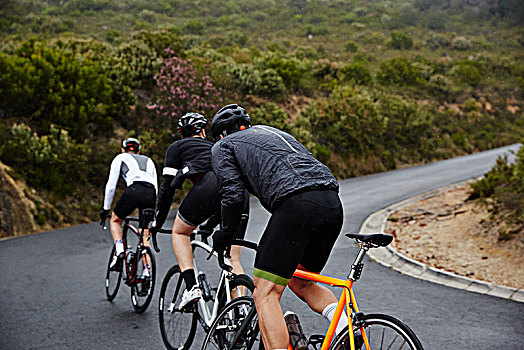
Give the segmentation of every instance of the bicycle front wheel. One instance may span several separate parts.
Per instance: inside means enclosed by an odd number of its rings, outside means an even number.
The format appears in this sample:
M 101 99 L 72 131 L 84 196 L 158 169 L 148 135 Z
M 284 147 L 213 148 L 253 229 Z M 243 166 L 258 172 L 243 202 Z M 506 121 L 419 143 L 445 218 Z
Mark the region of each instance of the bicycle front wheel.
M 259 349 L 261 341 L 258 324 L 258 320 L 253 299 L 249 297 L 240 297 L 233 300 L 223 308 L 215 320 L 206 336 L 202 349 L 255 349 Z
M 423 350 L 421 343 L 412 330 L 405 324 L 399 320 L 388 315 L 378 314 L 370 314 L 363 317 L 363 326 L 370 345 L 370 348 L 374 350 L 387 349 L 393 350 L 397 349 Z M 347 328 L 337 336 L 329 349 L 334 350 L 350 349 L 349 333 Z M 361 328 L 354 328 L 355 350 L 365 350 L 366 348 L 361 332 Z
M 109 258 L 109 261 L 107 267 L 105 283 L 106 294 L 107 300 L 112 301 L 116 297 L 122 278 L 122 267 L 118 270 L 110 269 L 110 265 L 116 253 L 114 244 Z
M 179 307 L 185 288 L 185 283 L 181 275 L 181 271 L 178 265 L 174 265 L 167 273 L 163 281 L 161 288 L 158 307 L 159 323 L 163 342 L 167 349 L 173 350 L 176 349 L 189 349 L 193 341 L 195 335 L 197 323 L 197 310 L 196 306 L 188 309 L 180 309 Z
M 131 300 L 136 313 L 143 313 L 148 307 L 152 298 L 154 290 L 156 273 L 156 267 L 155 258 L 150 248 L 148 247 L 142 247 L 138 254 L 140 254 L 136 258 L 136 283 L 131 286 Z

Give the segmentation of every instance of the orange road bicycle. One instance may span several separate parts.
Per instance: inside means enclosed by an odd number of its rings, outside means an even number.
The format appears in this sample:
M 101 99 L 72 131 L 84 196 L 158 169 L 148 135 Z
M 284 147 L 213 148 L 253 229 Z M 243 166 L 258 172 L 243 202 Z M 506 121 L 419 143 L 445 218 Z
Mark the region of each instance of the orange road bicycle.
M 343 288 L 334 316 L 325 335 L 312 335 L 307 341 L 307 345 L 300 349 L 311 348 L 325 350 L 330 349 L 337 350 L 348 349 L 353 350 L 400 349 L 423 350 L 421 343 L 412 330 L 401 321 L 391 316 L 382 314 L 365 314 L 359 310 L 353 288 L 354 283 L 359 280 L 364 266 L 363 259 L 370 248 L 384 247 L 390 244 L 393 236 L 385 234 L 346 234 L 347 237 L 354 239 L 360 245 L 360 249 L 345 280 L 301 270 L 295 270 L 294 277 L 300 278 L 325 284 L 334 287 Z M 253 298 L 242 297 L 232 301 L 224 307 L 212 325 L 204 341 L 202 349 L 250 349 L 263 348 L 258 327 L 258 320 Z M 348 327 L 335 336 L 335 330 L 345 308 L 348 314 Z M 234 244 L 256 249 L 256 244 L 241 240 L 234 240 Z M 288 349 L 299 349 L 290 345 Z M 290 340 L 297 335 L 290 334 Z M 218 255 L 223 257 L 224 252 Z

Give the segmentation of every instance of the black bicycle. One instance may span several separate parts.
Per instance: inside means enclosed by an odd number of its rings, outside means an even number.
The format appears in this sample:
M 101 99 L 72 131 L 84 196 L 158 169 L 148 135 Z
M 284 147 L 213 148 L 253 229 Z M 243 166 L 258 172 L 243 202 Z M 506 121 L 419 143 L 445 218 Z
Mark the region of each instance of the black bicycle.
M 109 268 L 116 254 L 114 244 L 110 254 L 106 275 L 105 285 L 107 300 L 112 301 L 116 296 L 122 279 L 131 289 L 131 299 L 135 312 L 142 313 L 147 309 L 152 299 L 155 284 L 156 268 L 155 258 L 150 248 L 144 244 L 144 237 L 143 230 L 137 227 L 148 227 L 142 225 L 134 226 L 133 222 L 139 223 L 139 218 L 133 217 L 125 217 L 123 228 L 124 256 L 122 267 L 119 269 Z M 142 209 L 142 217 L 144 222 L 148 222 L 154 213 L 154 209 Z M 132 252 L 132 245 L 136 239 L 136 249 Z M 105 219 L 101 223 L 105 231 Z

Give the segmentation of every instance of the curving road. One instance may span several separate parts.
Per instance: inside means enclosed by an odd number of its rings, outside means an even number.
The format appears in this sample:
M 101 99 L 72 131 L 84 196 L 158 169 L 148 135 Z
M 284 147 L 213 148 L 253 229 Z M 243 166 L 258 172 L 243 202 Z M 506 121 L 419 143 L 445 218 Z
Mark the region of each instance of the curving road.
M 0 349 L 114 349 L 163 348 L 158 326 L 156 305 L 160 283 L 170 264 L 175 263 L 168 235 L 158 237 L 162 251 L 157 255 L 158 275 L 154 301 L 143 315 L 133 313 L 129 297 L 129 288 L 122 286 L 114 302 L 110 303 L 105 300 L 104 284 L 105 268 L 111 244 L 110 235 L 94 223 L 12 239 L 0 241 Z M 407 323 L 419 337 L 426 349 L 524 349 L 524 304 L 438 285 L 406 276 L 367 260 L 362 278 L 356 287 L 356 294 L 362 311 L 392 314 Z M 368 215 L 391 204 L 427 191 L 481 175 L 491 168 L 499 155 L 518 149 L 519 144 L 507 147 L 411 168 L 341 181 L 341 195 L 345 208 L 344 232 L 356 232 Z M 299 315 L 306 333 L 322 333 L 327 326 L 327 321 L 311 312 L 291 293 L 286 290 L 282 302 L 284 310 L 291 309 Z M 357 251 L 355 245 L 342 236 L 337 243 L 324 273 L 344 277 Z M 247 238 L 257 240 L 269 216 L 254 198 Z M 243 264 L 247 271 L 252 271 L 253 254 L 247 251 L 243 257 Z M 203 338 L 200 330 L 196 338 Z

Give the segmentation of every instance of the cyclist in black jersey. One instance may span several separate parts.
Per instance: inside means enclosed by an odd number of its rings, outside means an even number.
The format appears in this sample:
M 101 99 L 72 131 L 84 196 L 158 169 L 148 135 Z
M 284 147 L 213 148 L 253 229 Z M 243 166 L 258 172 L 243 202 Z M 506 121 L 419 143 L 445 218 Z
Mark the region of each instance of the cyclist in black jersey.
M 244 108 L 234 104 L 223 107 L 217 112 L 212 121 L 211 130 L 213 137 L 218 140 L 212 148 L 212 166 L 217 176 L 219 192 L 221 196 L 222 231 L 215 233 L 214 244 L 217 250 L 229 245 L 230 240 L 238 225 L 246 189 L 258 198 L 262 204 L 272 215 L 261 238 L 255 260 L 254 273 L 255 288 L 254 295 L 261 332 L 266 349 L 286 349 L 290 340 L 279 302 L 286 285 L 313 309 L 330 320 L 333 316 L 337 300 L 330 290 L 313 282 L 291 277 L 297 267 L 314 272 L 321 272 L 340 232 L 343 220 L 342 206 L 338 195 L 339 185 L 327 167 L 316 159 L 303 145 L 290 135 L 278 129 L 261 125 L 251 126 L 250 119 Z
M 174 252 L 186 285 L 180 308 L 193 301 L 197 301 L 201 296 L 201 291 L 197 284 L 193 268 L 193 255 L 189 236 L 197 226 L 203 223 L 220 209 L 220 201 L 216 177 L 211 167 L 211 150 L 213 143 L 206 139 L 206 133 L 205 129 L 207 122 L 204 116 L 198 113 L 187 113 L 178 121 L 177 128 L 181 138 L 170 145 L 166 152 L 162 174 L 162 180 L 157 200 L 155 221 L 150 230 L 157 230 L 162 227 L 167 217 L 176 189 L 181 189 L 184 181 L 188 179 L 192 182 L 193 186 L 180 205 L 172 229 L 172 240 Z M 231 261 L 235 273 L 243 273 L 239 260 L 241 247 L 233 247 L 231 253 Z M 214 226 L 212 223 L 207 226 Z

